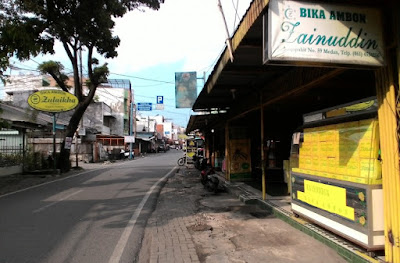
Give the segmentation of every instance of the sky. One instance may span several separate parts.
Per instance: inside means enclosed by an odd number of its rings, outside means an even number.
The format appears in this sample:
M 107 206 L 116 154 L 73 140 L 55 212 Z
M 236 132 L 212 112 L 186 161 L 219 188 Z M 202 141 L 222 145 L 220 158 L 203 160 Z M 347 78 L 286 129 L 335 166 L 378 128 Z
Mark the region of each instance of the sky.
M 142 11 L 136 10 L 128 13 L 122 18 L 115 19 L 114 35 L 119 36 L 121 43 L 117 50 L 118 57 L 106 60 L 98 56 L 101 62 L 107 62 L 110 72 L 109 79 L 129 79 L 134 92 L 135 102 L 148 102 L 156 104 L 156 96 L 164 96 L 164 110 L 138 111 L 140 115 L 147 116 L 163 115 L 168 120 L 185 128 L 192 112 L 191 109 L 175 109 L 175 72 L 197 72 L 197 90 L 198 94 L 204 86 L 203 74 L 207 79 L 220 55 L 225 47 L 226 33 L 225 27 L 217 0 L 166 0 L 157 11 L 146 9 Z M 252 0 L 221 0 L 222 6 L 230 36 L 232 35 Z M 22 64 L 26 67 L 35 68 L 39 62 L 51 59 L 62 62 L 67 69 L 71 68 L 62 46 L 58 43 L 55 48 L 57 57 L 47 56 L 39 56 Z M 17 67 L 19 62 L 14 62 Z

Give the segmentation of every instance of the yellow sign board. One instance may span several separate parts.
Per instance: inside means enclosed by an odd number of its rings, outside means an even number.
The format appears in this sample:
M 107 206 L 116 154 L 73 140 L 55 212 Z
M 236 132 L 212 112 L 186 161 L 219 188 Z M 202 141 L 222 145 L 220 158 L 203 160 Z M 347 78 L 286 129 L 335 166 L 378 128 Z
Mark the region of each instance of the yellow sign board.
M 337 214 L 354 221 L 354 208 L 347 206 L 346 201 L 346 189 L 337 186 L 329 185 L 324 184 L 307 180 L 304 180 L 304 192 L 298 191 L 298 199 L 309 204 L 324 210 Z
M 30 95 L 28 99 L 28 103 L 32 108 L 43 111 L 50 112 L 62 112 L 71 110 L 75 108 L 78 104 L 78 99 L 73 95 L 67 92 L 60 90 L 41 90 Z

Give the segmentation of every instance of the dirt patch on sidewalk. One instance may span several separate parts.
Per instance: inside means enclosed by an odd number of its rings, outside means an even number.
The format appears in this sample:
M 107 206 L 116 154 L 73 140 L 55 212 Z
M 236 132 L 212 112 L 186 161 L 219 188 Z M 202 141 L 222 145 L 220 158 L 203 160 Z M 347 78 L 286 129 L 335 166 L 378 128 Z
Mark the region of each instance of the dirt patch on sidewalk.
M 220 191 L 216 194 L 208 192 L 201 184 L 198 171 L 189 169 L 170 178 L 161 192 L 156 210 L 160 209 L 168 211 L 168 205 L 172 209 L 177 202 L 182 202 L 182 198 L 192 204 L 181 208 L 191 207 L 192 211 L 186 211 L 194 219 L 192 224 L 187 226 L 200 261 L 205 262 L 320 262 L 347 262 L 332 249 L 289 225 L 268 212 L 251 205 L 246 205 L 233 196 L 226 192 Z M 168 194 L 168 202 L 164 199 Z

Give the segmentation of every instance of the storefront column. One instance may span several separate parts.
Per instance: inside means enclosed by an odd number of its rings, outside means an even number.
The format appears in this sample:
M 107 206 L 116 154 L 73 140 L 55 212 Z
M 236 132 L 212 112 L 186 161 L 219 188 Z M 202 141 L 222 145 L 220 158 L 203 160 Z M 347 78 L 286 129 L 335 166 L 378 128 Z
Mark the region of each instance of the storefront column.
M 225 125 L 225 179 L 229 181 L 230 179 L 230 157 L 229 140 L 229 121 L 227 121 Z
M 379 107 L 378 112 L 382 163 L 382 184 L 384 196 L 385 251 L 385 256 L 386 262 L 400 262 L 400 193 L 399 158 L 399 146 L 397 134 L 397 122 L 395 90 L 397 86 L 394 81 L 393 75 L 399 72 L 392 66 L 396 63 L 393 59 L 397 55 L 392 53 L 387 56 L 387 66 L 381 69 L 376 72 L 377 91 L 377 96 Z
M 211 159 L 211 163 L 214 168 L 215 166 L 215 152 L 216 154 L 215 145 L 215 131 L 213 128 L 211 131 L 212 144 Z
M 262 179 L 262 197 L 264 201 L 266 198 L 266 189 L 265 170 L 265 162 L 264 143 L 264 109 L 263 105 L 262 96 L 260 96 L 261 100 L 260 117 L 260 122 L 261 132 L 260 130 L 261 136 L 261 161 Z
M 205 158 L 207 158 L 211 166 L 212 165 L 214 167 L 212 163 L 212 153 L 210 143 L 211 138 L 207 132 L 207 130 L 204 135 L 205 135 L 204 152 L 203 151 L 204 157 Z

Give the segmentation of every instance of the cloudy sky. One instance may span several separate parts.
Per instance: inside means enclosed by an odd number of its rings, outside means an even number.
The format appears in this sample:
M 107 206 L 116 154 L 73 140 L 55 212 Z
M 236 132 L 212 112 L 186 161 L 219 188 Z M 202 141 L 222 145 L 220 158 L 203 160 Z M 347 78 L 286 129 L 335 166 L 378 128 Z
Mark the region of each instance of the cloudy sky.
M 198 79 L 198 93 L 202 88 L 204 83 L 202 79 L 204 73 L 208 76 L 225 46 L 226 32 L 221 13 L 219 9 L 217 0 L 166 0 L 159 10 L 142 12 L 136 11 L 130 13 L 116 21 L 115 33 L 121 38 L 121 44 L 118 50 L 119 57 L 109 62 L 111 72 L 129 76 L 144 78 L 149 80 L 130 78 L 133 87 L 135 91 L 135 102 L 156 102 L 156 96 L 164 96 L 165 111 L 142 112 L 143 115 L 153 115 L 160 114 L 172 119 L 176 123 L 185 127 L 190 116 L 190 109 L 175 109 L 175 72 L 196 71 Z M 232 35 L 249 5 L 251 0 L 221 0 L 229 31 Z M 119 78 L 124 76 L 110 75 L 111 78 Z
M 116 20 L 114 34 L 120 37 L 121 43 L 118 49 L 118 57 L 108 61 L 111 74 L 108 78 L 115 79 L 130 79 L 135 95 L 135 102 L 147 102 L 156 103 L 156 96 L 164 96 L 165 111 L 139 112 L 143 115 L 163 115 L 177 124 L 185 127 L 190 117 L 191 109 L 175 109 L 175 72 L 196 71 L 198 79 L 197 84 L 199 93 L 204 83 L 202 79 L 204 73 L 208 76 L 211 72 L 215 63 L 225 46 L 226 33 L 224 24 L 217 0 L 166 0 L 158 11 L 149 10 L 141 11 L 134 11 L 127 14 L 122 18 Z M 229 33 L 232 35 L 252 0 L 221 0 L 223 9 L 227 22 Z M 57 45 L 56 58 L 48 56 L 44 57 L 40 56 L 25 64 L 26 66 L 37 67 L 37 62 L 49 59 L 65 62 L 66 68 L 68 68 L 67 59 L 61 45 Z

